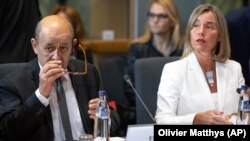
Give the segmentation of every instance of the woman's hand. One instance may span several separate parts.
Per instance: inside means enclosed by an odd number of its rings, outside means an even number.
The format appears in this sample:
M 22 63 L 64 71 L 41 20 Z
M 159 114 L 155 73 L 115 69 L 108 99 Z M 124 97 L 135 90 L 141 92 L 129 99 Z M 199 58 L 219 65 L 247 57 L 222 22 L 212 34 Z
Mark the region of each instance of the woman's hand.
M 248 87 L 247 92 L 247 93 L 250 99 L 250 87 Z
M 216 110 L 209 110 L 209 111 L 197 113 L 195 116 L 194 121 L 193 119 L 193 124 L 197 124 L 210 125 L 232 125 L 232 122 L 228 121 L 225 117 L 223 112 Z

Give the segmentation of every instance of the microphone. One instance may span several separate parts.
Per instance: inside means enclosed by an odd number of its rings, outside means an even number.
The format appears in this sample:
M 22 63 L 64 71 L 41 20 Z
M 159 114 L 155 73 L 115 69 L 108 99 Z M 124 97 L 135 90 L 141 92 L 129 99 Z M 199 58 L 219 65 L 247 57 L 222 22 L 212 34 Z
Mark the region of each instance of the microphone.
M 237 88 L 236 91 L 239 95 L 240 93 L 240 97 L 242 101 L 243 99 L 243 95 L 246 94 L 249 98 L 250 96 L 250 90 L 247 85 L 242 85 L 241 88 Z M 250 97 L 249 99 L 249 104 L 250 102 Z
M 154 123 L 156 123 L 156 122 L 153 116 L 147 107 L 144 102 L 141 98 L 137 91 L 135 89 L 133 85 L 129 76 L 130 75 L 125 74 L 124 76 L 124 80 L 128 83 L 133 90 L 135 94 L 139 99 L 145 109 Z
M 237 88 L 236 91 L 238 94 L 241 94 L 241 89 L 239 88 Z

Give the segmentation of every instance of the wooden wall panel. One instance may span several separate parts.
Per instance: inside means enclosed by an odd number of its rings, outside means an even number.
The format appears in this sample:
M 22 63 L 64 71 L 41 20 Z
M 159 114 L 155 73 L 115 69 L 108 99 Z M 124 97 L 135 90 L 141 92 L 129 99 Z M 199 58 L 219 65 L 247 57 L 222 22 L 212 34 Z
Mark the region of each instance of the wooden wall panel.
M 90 3 L 90 38 L 93 39 L 101 39 L 103 30 L 114 30 L 115 34 L 115 39 L 120 38 L 127 38 L 128 31 L 127 27 L 129 23 L 128 24 L 128 20 L 129 14 L 128 16 L 129 4 L 128 6 L 129 2 L 128 0 L 91 0 Z

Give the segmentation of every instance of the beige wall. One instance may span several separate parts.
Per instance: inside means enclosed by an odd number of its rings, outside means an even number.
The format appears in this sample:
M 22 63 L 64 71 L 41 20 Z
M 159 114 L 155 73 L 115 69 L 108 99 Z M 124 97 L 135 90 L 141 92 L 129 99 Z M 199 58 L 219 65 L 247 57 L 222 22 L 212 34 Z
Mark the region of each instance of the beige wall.
M 135 27 L 135 19 L 134 21 L 135 15 L 135 5 L 134 0 L 130 0 L 129 11 L 130 9 L 129 18 L 129 38 L 132 39 L 134 38 L 134 34 L 135 30 L 134 25 Z
M 90 38 L 93 39 L 101 39 L 102 31 L 105 30 L 114 30 L 115 34 L 115 39 L 120 38 L 127 38 L 128 33 L 129 31 L 127 28 L 129 23 L 128 20 L 129 9 L 129 4 L 128 0 L 90 0 L 90 27 Z

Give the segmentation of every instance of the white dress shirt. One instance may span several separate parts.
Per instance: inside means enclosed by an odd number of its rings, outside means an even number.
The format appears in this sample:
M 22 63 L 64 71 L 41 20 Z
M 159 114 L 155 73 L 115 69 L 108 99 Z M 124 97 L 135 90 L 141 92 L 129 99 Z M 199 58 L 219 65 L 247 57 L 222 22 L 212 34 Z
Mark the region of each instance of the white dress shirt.
M 84 130 L 79 110 L 78 104 L 76 98 L 75 93 L 72 86 L 71 80 L 68 74 L 64 74 L 62 80 L 63 87 L 65 92 L 67 105 L 68 109 L 71 127 L 72 131 L 72 135 L 74 140 L 78 140 L 80 135 L 80 134 L 84 132 Z M 49 103 L 50 105 L 50 107 L 52 116 L 54 131 L 55 138 L 53 139 L 56 141 L 60 141 L 65 140 L 65 136 L 61 119 L 59 107 L 58 108 L 57 96 L 55 87 L 54 87 L 51 94 L 49 98 L 47 98 L 40 94 L 39 90 L 37 88 L 36 93 L 36 95 L 41 102 L 42 103 L 46 106 L 48 106 Z

